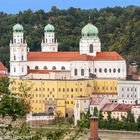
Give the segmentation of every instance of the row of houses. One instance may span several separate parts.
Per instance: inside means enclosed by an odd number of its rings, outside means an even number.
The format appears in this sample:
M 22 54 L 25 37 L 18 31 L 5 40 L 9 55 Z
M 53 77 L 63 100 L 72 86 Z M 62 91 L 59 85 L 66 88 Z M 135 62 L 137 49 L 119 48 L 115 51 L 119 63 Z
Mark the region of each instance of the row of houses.
M 80 96 L 82 97 L 78 97 L 75 101 L 75 124 L 77 124 L 77 121 L 81 119 L 81 113 L 82 113 L 86 114 L 89 109 L 90 109 L 90 114 L 93 115 L 94 115 L 94 109 L 97 108 L 99 114 L 99 112 L 101 112 L 103 117 L 103 119 L 107 119 L 108 115 L 108 112 L 110 112 L 112 118 L 122 120 L 123 118 L 127 118 L 128 112 L 134 113 L 133 114 L 136 122 L 140 114 L 140 105 L 132 104 L 125 104 L 115 103 L 111 103 L 108 98 L 104 97 L 92 97 L 89 99 L 90 98 L 83 96 L 85 97 Z

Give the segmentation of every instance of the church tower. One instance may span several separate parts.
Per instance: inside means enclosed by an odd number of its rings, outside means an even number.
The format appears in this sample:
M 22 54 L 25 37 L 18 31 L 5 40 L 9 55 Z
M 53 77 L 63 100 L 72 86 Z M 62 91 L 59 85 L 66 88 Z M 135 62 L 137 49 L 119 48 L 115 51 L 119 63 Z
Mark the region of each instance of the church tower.
M 17 25 L 13 26 L 13 39 L 14 40 L 10 41 L 10 76 L 13 77 L 21 77 L 27 74 L 27 63 L 26 65 L 27 60 L 27 56 L 28 50 L 26 42 L 24 39 L 24 33 L 23 29 L 24 30 L 22 25 L 18 24 L 15 24 Z
M 44 40 L 42 40 L 41 47 L 42 52 L 57 52 L 58 50 L 58 44 L 56 39 L 55 41 L 55 31 L 54 33 L 55 29 L 54 26 L 50 24 L 49 24 L 45 26 L 44 31 L 45 31 L 44 34 Z
M 93 23 L 89 23 L 85 26 L 84 26 L 81 32 L 82 34 L 82 39 L 81 37 L 79 45 L 80 47 L 80 54 L 85 54 L 93 56 L 96 56 L 96 53 L 101 51 L 101 44 L 100 40 L 98 36 L 98 31 L 97 27 L 92 24 Z

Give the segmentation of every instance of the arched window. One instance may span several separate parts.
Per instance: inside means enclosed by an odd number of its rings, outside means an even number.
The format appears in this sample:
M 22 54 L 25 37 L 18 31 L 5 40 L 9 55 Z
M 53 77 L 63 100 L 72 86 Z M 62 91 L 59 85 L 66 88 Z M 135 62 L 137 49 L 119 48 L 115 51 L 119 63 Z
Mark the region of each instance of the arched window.
M 14 68 L 14 72 L 16 72 L 16 68 Z
M 81 76 L 84 76 L 84 69 L 81 69 Z
M 105 67 L 104 72 L 107 73 L 107 69 Z
M 53 65 L 52 70 L 56 70 L 56 67 L 54 66 Z
M 61 70 L 65 70 L 65 67 L 63 66 L 62 65 Z
M 46 44 L 47 42 L 47 37 L 46 39 Z
M 113 72 L 116 73 L 116 69 L 114 67 Z
M 89 67 L 89 72 L 90 74 L 91 70 Z
M 28 71 L 30 68 L 28 65 L 27 67 Z
M 38 70 L 40 68 L 37 66 L 35 66 L 35 69 Z
M 23 54 L 21 58 L 23 61 L 24 56 L 23 58 Z
M 47 66 L 44 66 L 44 70 L 47 70 Z
M 74 69 L 74 75 L 78 75 L 78 73 L 77 69 Z
M 99 70 L 100 74 L 102 71 L 102 69 L 100 67 Z
M 93 47 L 92 43 L 89 47 L 89 52 L 92 53 L 93 53 Z
M 16 60 L 16 56 L 14 54 L 14 60 Z
M 111 73 L 111 69 L 109 69 L 110 74 Z
M 118 70 L 118 73 L 120 73 L 120 67 Z
M 95 72 L 96 74 L 97 70 L 95 67 Z

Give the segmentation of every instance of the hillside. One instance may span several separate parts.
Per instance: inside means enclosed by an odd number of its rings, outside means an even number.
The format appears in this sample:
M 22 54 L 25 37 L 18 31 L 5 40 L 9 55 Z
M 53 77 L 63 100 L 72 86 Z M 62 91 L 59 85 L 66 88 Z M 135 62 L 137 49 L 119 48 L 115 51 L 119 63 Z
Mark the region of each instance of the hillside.
M 54 5 L 49 12 L 44 12 L 43 10 L 39 10 L 35 12 L 29 10 L 22 12 L 17 13 L 19 14 L 7 14 L 0 11 L 0 58 L 4 63 L 5 65 L 9 67 L 9 43 L 12 38 L 12 26 L 18 22 L 23 25 L 28 45 L 32 51 L 40 50 L 40 46 L 43 35 L 43 28 L 47 23 L 51 23 L 55 26 L 56 30 L 56 34 L 59 44 L 59 51 L 77 51 L 79 48 L 79 40 L 81 36 L 81 31 L 82 27 L 88 23 L 88 18 L 90 14 L 92 23 L 98 27 L 99 31 L 99 36 L 101 40 L 102 44 L 102 51 L 116 51 L 120 53 L 123 57 L 127 59 L 128 62 L 136 60 L 140 63 L 140 7 L 132 6 L 127 7 L 123 8 L 119 7 L 110 8 L 106 8 L 98 10 L 97 9 L 83 10 L 74 8 L 70 8 L 66 10 L 59 10 Z

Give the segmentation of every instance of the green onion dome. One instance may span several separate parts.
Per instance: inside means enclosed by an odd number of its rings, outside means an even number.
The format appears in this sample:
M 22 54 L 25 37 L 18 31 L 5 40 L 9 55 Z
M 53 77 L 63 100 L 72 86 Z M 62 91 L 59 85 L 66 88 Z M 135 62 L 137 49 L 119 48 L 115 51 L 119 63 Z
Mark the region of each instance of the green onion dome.
M 23 26 L 21 24 L 17 23 L 17 24 L 13 26 L 13 31 L 16 32 L 22 32 L 23 30 Z
M 45 32 L 54 32 L 55 29 L 53 25 L 49 24 L 47 24 L 44 29 Z
M 92 24 L 93 23 L 89 23 L 83 27 L 81 32 L 83 37 L 94 37 L 98 35 L 98 31 L 97 27 Z

